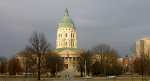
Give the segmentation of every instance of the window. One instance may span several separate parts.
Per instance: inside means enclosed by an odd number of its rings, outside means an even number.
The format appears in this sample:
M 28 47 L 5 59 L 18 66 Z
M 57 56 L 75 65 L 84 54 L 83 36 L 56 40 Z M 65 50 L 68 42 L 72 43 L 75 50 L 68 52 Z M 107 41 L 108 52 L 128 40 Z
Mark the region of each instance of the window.
M 65 43 L 66 45 L 67 48 L 67 42 Z
M 72 57 L 69 57 L 70 62 L 72 59 Z
M 57 35 L 59 36 L 60 39 L 62 36 L 62 34 Z
M 67 38 L 67 34 L 66 32 L 66 36 Z
M 74 47 L 74 42 L 72 42 L 72 47 Z
M 80 57 L 77 57 L 78 62 L 80 59 Z
M 68 64 L 64 64 L 64 66 L 67 70 L 68 68 Z
M 76 57 L 73 57 L 73 61 L 75 61 Z

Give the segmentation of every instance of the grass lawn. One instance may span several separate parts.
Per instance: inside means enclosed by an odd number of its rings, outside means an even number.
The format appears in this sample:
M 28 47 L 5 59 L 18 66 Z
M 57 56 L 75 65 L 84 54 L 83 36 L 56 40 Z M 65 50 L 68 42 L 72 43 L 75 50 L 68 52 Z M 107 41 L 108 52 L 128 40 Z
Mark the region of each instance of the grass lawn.
M 107 79 L 104 77 L 94 77 L 89 79 L 81 78 L 76 78 L 72 80 L 66 80 L 58 78 L 59 79 L 49 78 L 41 78 L 41 81 L 142 81 L 141 77 L 140 76 L 138 77 L 133 77 L 135 78 L 127 77 L 118 77 L 115 79 Z M 37 78 L 30 78 L 32 77 L 27 78 L 23 77 L 15 77 L 17 78 L 13 77 L 8 77 L 10 78 L 6 77 L 0 77 L 0 81 L 37 81 Z M 143 81 L 150 81 L 150 77 L 147 77 L 146 79 L 145 77 Z

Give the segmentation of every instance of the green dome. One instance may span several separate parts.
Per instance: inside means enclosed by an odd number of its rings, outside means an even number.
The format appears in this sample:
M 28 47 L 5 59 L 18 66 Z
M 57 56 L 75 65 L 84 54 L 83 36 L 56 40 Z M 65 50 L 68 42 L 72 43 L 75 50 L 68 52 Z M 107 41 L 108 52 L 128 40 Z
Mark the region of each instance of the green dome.
M 64 17 L 61 21 L 60 23 L 67 24 L 74 24 L 72 20 L 69 16 L 64 16 Z
M 72 20 L 69 16 L 68 11 L 68 9 L 66 9 L 65 12 L 63 19 L 60 21 L 59 26 L 60 27 L 74 27 L 74 24 Z

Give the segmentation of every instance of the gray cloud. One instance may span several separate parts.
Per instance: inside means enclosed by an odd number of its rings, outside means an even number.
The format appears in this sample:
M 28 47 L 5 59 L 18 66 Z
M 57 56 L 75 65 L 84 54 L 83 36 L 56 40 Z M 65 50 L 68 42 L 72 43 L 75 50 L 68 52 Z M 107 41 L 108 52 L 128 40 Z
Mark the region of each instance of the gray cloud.
M 29 38 L 33 31 L 37 31 L 44 32 L 48 40 L 55 48 L 56 30 L 56 26 L 57 24 L 63 16 L 65 8 L 69 8 L 70 14 L 72 18 L 76 24 L 78 32 L 78 38 L 79 48 L 90 48 L 95 45 L 99 43 L 108 43 L 110 44 L 118 50 L 121 55 L 125 55 L 125 54 L 129 53 L 129 48 L 132 47 L 133 43 L 140 38 L 144 37 L 145 36 L 149 36 L 150 34 L 149 29 L 150 31 L 150 15 L 149 17 L 150 11 L 149 12 L 150 6 L 150 1 L 148 0 L 114 0 L 116 1 L 108 0 L 52 0 L 0 0 L 0 55 L 3 56 L 11 56 L 25 47 L 25 46 L 28 42 L 28 38 Z

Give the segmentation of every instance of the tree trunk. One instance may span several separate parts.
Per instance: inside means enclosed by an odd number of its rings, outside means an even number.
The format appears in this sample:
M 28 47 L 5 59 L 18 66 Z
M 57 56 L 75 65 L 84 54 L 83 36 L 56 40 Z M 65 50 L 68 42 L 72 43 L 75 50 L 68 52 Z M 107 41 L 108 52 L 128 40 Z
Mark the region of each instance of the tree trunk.
M 38 80 L 40 80 L 40 63 L 41 59 L 39 54 L 38 59 Z
M 83 70 L 81 68 L 80 74 L 82 78 L 83 76 Z

